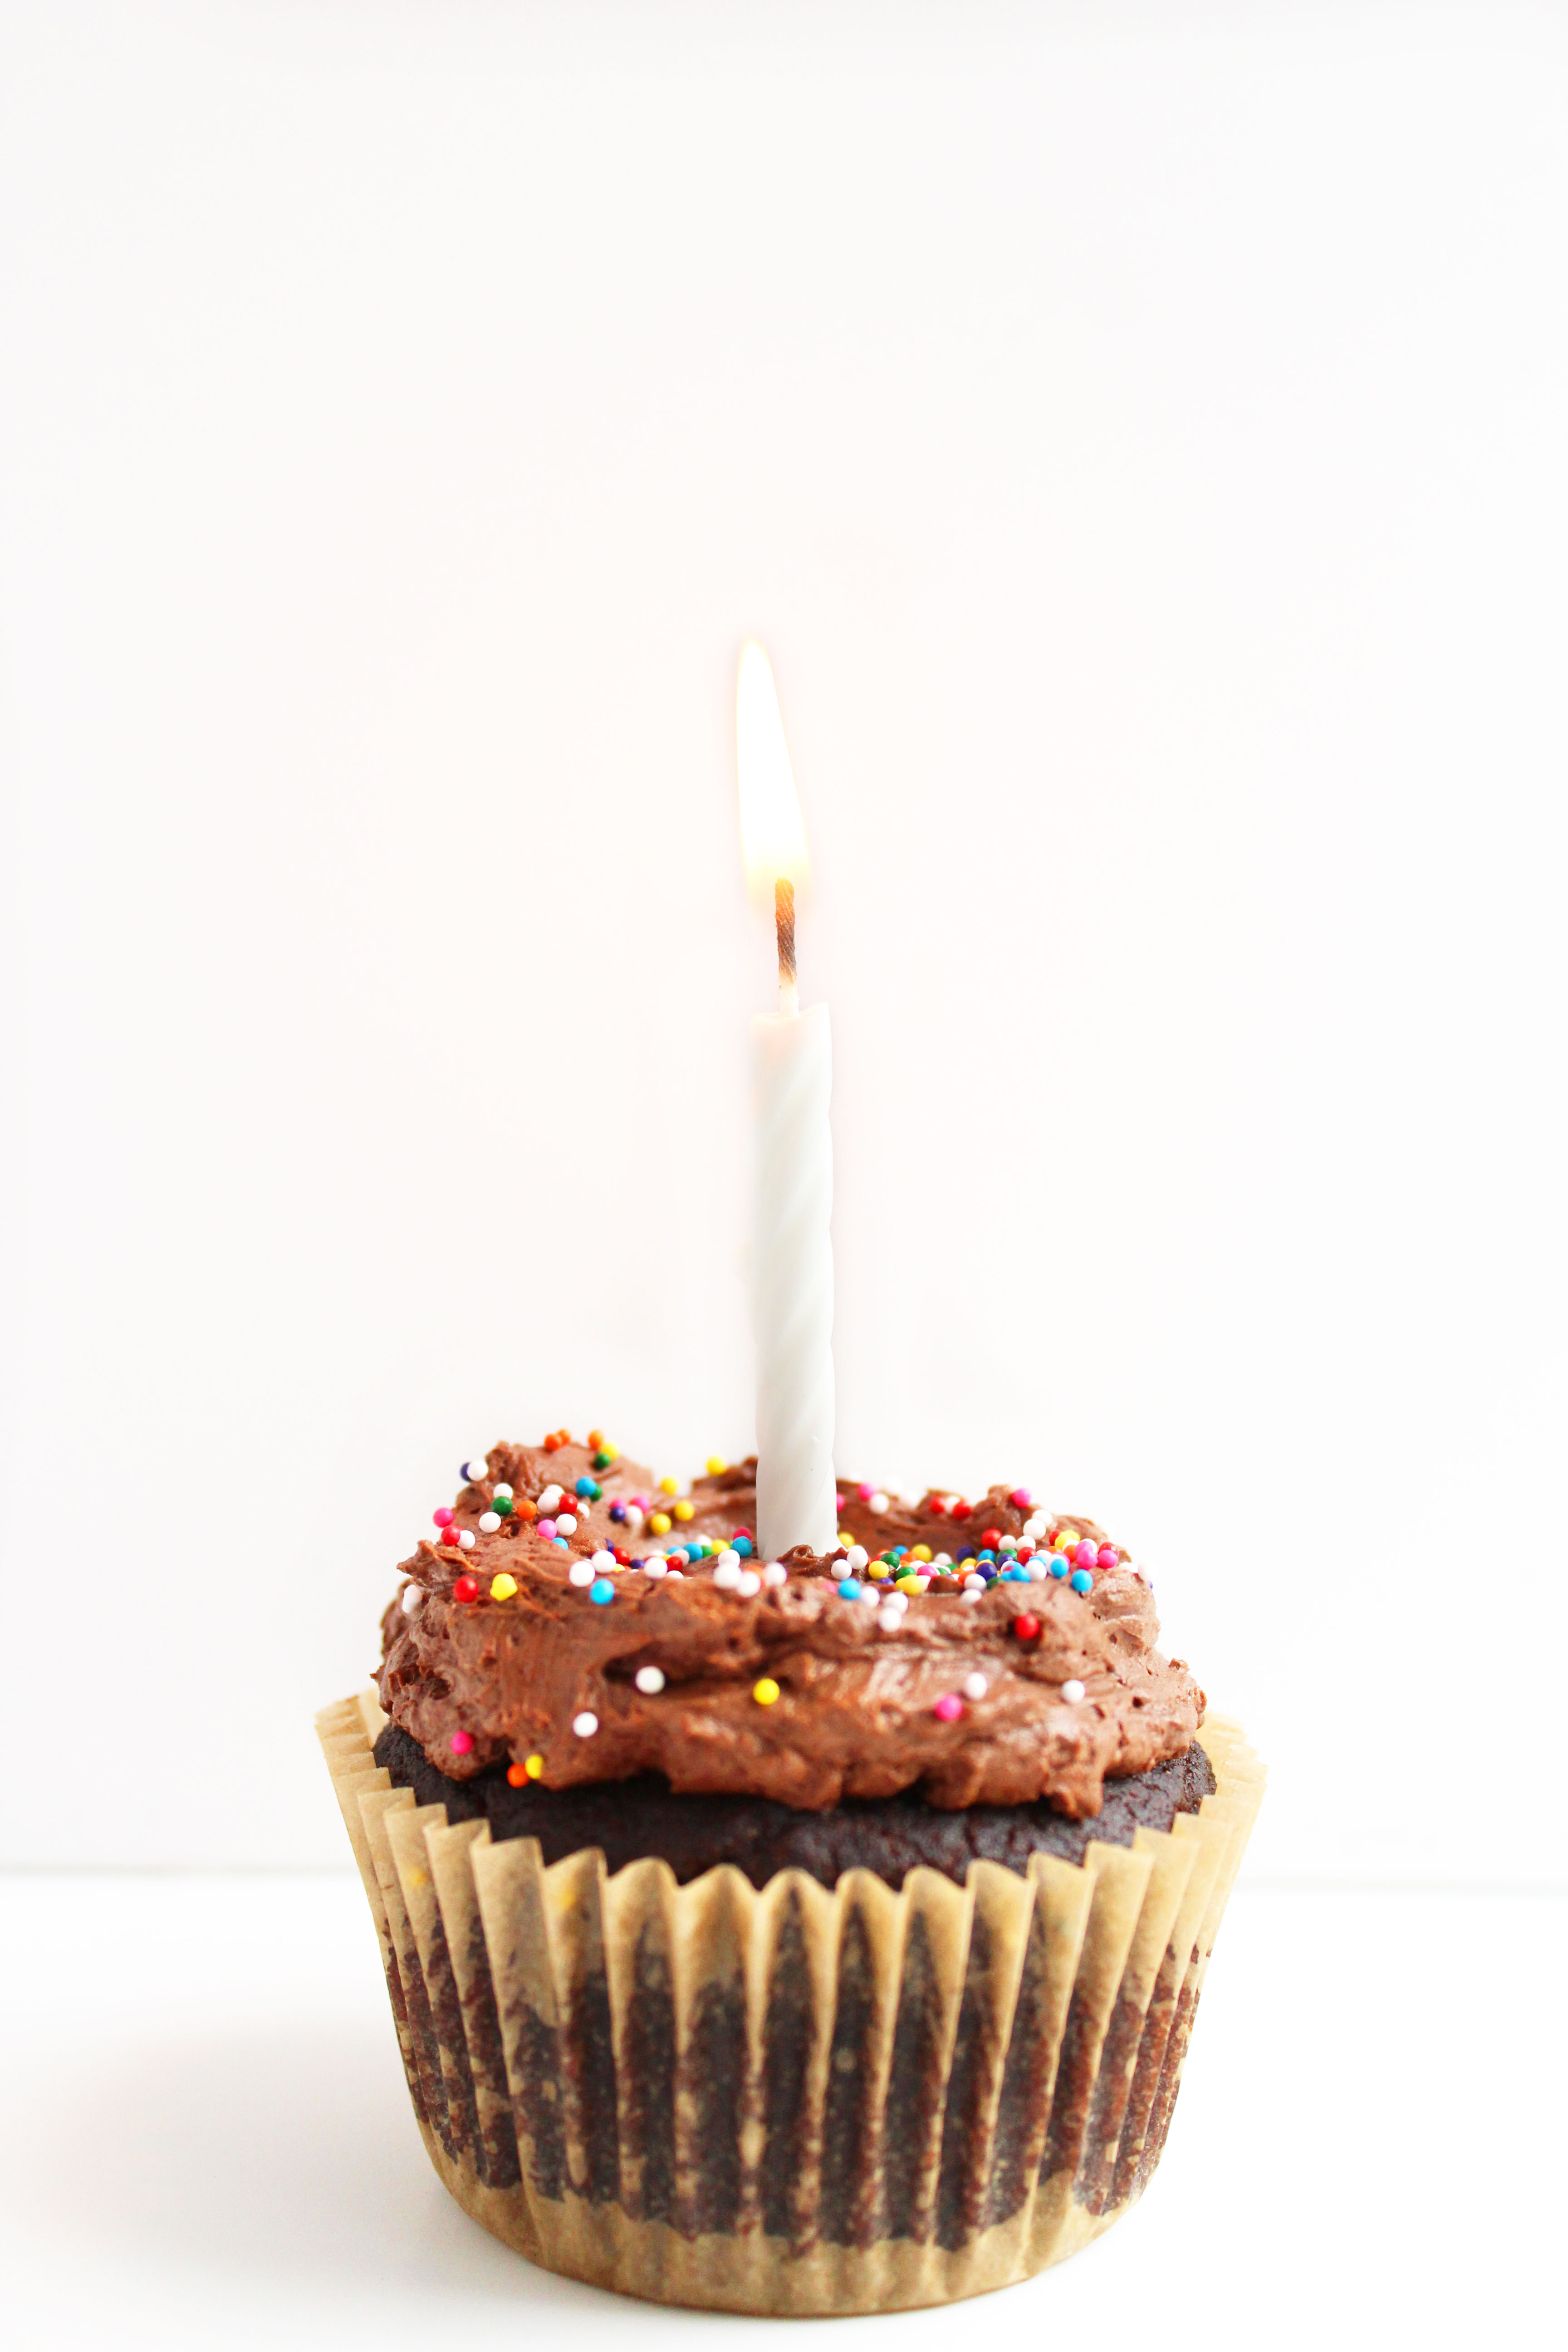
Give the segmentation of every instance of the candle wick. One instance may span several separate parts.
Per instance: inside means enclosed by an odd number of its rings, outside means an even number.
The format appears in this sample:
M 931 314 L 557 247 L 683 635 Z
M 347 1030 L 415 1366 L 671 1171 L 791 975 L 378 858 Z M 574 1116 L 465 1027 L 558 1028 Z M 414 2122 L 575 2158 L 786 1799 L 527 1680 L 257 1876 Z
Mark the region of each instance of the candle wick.
M 792 882 L 781 877 L 775 881 L 774 893 L 780 1009 L 782 1013 L 795 1013 L 798 1008 L 795 934 L 795 895 Z

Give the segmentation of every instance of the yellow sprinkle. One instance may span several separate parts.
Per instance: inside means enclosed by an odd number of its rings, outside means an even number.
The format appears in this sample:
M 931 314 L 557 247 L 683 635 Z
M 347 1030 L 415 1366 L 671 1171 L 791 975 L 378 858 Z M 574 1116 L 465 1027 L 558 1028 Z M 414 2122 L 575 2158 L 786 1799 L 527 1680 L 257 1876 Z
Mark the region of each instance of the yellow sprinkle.
M 929 1563 L 932 1557 L 931 1548 L 923 1543 L 918 1543 L 910 1549 L 910 1556 L 915 1559 Z
M 519 1589 L 516 1580 L 510 1573 L 502 1571 L 493 1578 L 489 1590 L 491 1600 L 503 1601 L 513 1597 Z
M 659 1492 L 672 1496 L 679 1492 L 679 1481 L 672 1476 L 667 1475 L 660 1478 L 658 1482 Z
M 524 1769 L 531 1780 L 539 1780 L 542 1776 L 544 1765 L 544 1759 L 541 1754 L 535 1753 L 531 1755 L 525 1759 Z
M 920 1593 L 924 1588 L 920 1579 L 910 1572 L 900 1576 L 896 1580 L 896 1589 L 910 1594 Z
M 597 1450 L 601 1452 L 607 1456 L 609 1463 L 614 1464 L 618 1458 L 619 1451 L 618 1447 L 605 1440 Z
M 857 1539 L 851 1531 L 841 1529 L 837 1530 L 837 1543 L 847 1550 L 852 1547 Z
M 771 1677 L 763 1676 L 753 1685 L 752 1697 L 758 1704 L 768 1706 L 775 1703 L 781 1696 L 780 1685 Z
M 689 1501 L 682 1500 L 675 1503 L 673 1507 L 673 1517 L 683 1523 L 689 1521 L 694 1517 L 694 1507 Z
M 668 1534 L 672 1524 L 669 1516 L 662 1511 L 656 1511 L 650 1517 L 649 1524 L 651 1530 L 655 1535 L 661 1536 Z
M 888 1563 L 880 1559 L 869 1562 L 862 1572 L 872 1580 L 880 1581 L 888 1580 L 890 1572 Z
M 721 1475 L 729 1466 L 723 1458 L 715 1455 L 708 1458 L 705 1465 L 707 1474 L 711 1476 Z

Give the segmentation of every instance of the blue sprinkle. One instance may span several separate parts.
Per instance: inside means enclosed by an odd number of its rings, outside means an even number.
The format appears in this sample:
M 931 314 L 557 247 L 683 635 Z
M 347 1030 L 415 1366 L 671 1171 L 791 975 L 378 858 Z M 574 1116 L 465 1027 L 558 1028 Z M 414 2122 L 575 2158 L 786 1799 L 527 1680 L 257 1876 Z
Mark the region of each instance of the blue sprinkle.
M 1068 1574 L 1068 1564 L 1066 1559 L 1058 1554 L 1053 1554 L 1047 1563 L 1049 1574 L 1053 1578 L 1058 1580 L 1064 1579 Z
M 612 1521 L 620 1524 L 625 1522 L 626 1516 L 626 1505 L 617 1501 L 610 1505 L 609 1515 Z
M 909 1552 L 910 1547 L 901 1545 L 898 1545 L 891 1548 L 892 1557 L 897 1559 L 900 1559 Z
M 1093 1587 L 1093 1578 L 1090 1572 L 1085 1569 L 1079 1569 L 1073 1574 L 1070 1580 L 1072 1590 L 1081 1594 L 1088 1594 Z
M 704 1548 L 700 1543 L 691 1542 L 683 1547 L 685 1556 L 689 1563 L 693 1563 L 702 1559 L 705 1555 Z
M 562 1549 L 569 1549 L 568 1538 L 561 1536 L 557 1536 L 552 1539 Z
M 580 1497 L 588 1498 L 594 1494 L 594 1481 L 584 1475 L 575 1482 L 574 1492 Z
M 597 1605 L 605 1605 L 614 1599 L 615 1590 L 613 1582 L 608 1578 L 599 1577 L 588 1589 L 588 1598 Z
M 738 1536 L 733 1540 L 731 1547 L 741 1558 L 750 1557 L 754 1548 L 750 1538 L 744 1536 Z
M 987 1585 L 997 1580 L 997 1571 L 993 1564 L 983 1564 L 975 1571 Z
M 837 1589 L 839 1597 L 851 1601 L 858 1600 L 862 1590 L 860 1582 L 853 1577 L 847 1577 L 839 1582 Z
M 976 1556 L 975 1549 L 972 1544 L 959 1547 L 957 1558 L 960 1562 L 968 1559 L 973 1559 Z

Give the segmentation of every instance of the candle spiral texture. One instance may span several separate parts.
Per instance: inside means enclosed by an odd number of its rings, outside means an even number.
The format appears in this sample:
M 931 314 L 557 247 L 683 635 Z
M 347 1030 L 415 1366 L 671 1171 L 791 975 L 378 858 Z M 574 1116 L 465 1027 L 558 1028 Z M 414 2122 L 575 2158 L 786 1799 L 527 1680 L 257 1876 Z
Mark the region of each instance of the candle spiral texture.
M 752 1297 L 756 1338 L 757 1524 L 762 1557 L 772 1560 L 799 1543 L 826 1552 L 837 1540 L 833 1458 L 835 1390 L 832 1343 L 834 1293 L 831 1240 L 832 1163 L 830 1123 L 831 1031 L 826 1004 L 795 1014 L 757 1016 L 752 1024 L 756 1165 Z

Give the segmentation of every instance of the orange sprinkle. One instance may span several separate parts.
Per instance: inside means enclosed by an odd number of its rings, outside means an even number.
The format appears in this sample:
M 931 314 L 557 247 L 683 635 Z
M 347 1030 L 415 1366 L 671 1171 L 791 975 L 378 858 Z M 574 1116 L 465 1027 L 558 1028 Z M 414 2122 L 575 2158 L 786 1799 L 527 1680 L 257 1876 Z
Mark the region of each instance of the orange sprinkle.
M 599 1450 L 604 1444 L 604 1434 L 601 1430 L 594 1429 L 588 1433 L 586 1440 L 587 1447 L 591 1450 Z
M 521 1520 L 531 1521 L 537 1517 L 537 1507 L 533 1501 L 526 1498 L 521 1498 L 514 1501 L 513 1507 L 513 1515 Z

